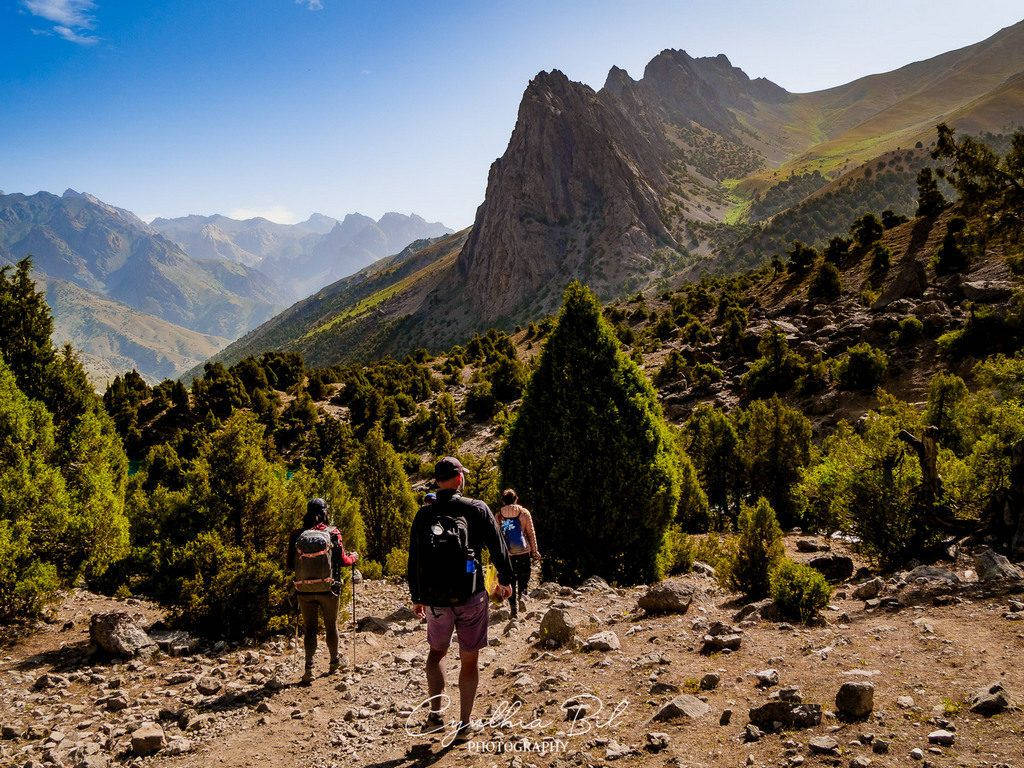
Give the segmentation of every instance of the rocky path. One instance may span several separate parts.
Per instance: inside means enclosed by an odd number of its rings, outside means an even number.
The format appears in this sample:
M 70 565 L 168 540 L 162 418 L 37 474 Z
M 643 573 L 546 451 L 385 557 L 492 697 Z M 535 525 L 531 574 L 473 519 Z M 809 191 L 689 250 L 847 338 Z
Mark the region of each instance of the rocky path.
M 471 743 L 444 748 L 445 736 L 420 733 L 417 706 L 424 698 L 425 632 L 407 613 L 403 587 L 379 581 L 360 585 L 361 607 L 363 631 L 342 635 L 349 658 L 355 636 L 356 665 L 305 687 L 293 685 L 301 670 L 301 653 L 283 638 L 251 647 L 192 649 L 187 638 L 151 632 L 168 652 L 108 663 L 86 654 L 90 615 L 125 609 L 144 627 L 160 617 L 155 606 L 74 592 L 58 613 L 59 621 L 6 650 L 0 665 L 0 764 L 16 766 L 283 766 L 543 766 L 740 766 L 854 765 L 1024 766 L 1024 719 L 1014 707 L 1024 693 L 1024 613 L 1019 582 L 984 598 L 973 561 L 965 559 L 950 568 L 922 568 L 892 579 L 840 585 L 821 625 L 807 628 L 768 619 L 762 606 L 745 607 L 703 575 L 675 578 L 643 604 L 670 612 L 649 614 L 637 608 L 645 589 L 616 590 L 596 580 L 576 590 L 547 584 L 534 594 L 526 619 L 510 624 L 495 611 L 491 646 L 484 651 L 477 715 L 489 721 Z M 797 558 L 821 556 L 798 553 L 792 536 L 787 543 Z

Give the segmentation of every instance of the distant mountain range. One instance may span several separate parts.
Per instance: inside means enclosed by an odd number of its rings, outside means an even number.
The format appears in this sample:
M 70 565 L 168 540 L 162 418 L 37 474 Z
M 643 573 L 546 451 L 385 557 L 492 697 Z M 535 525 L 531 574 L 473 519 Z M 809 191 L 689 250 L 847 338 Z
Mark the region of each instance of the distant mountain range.
M 527 85 L 507 150 L 491 167 L 485 196 L 470 230 L 404 251 L 327 287 L 251 332 L 217 356 L 227 361 L 271 348 L 301 349 L 314 365 L 360 359 L 421 346 L 441 349 L 487 326 L 511 327 L 552 312 L 568 279 L 581 278 L 607 299 L 644 288 L 677 282 L 705 271 L 747 266 L 771 258 L 795 238 L 816 244 L 847 230 L 853 219 L 867 211 L 913 212 L 916 171 L 926 163 L 939 121 L 999 144 L 1014 127 L 1024 124 L 1024 25 L 1022 21 L 977 44 L 820 92 L 795 94 L 763 78 L 751 79 L 723 55 L 697 59 L 680 50 L 665 50 L 653 58 L 638 81 L 614 66 L 598 92 L 555 71 L 540 73 Z
M 0 193 L 0 262 L 12 263 L 31 254 L 39 281 L 46 284 L 54 311 L 58 338 L 82 349 L 92 377 L 100 384 L 113 372 L 135 367 L 151 380 L 180 374 L 307 292 L 399 250 L 415 239 L 450 232 L 443 225 L 429 223 L 415 215 L 387 214 L 378 221 L 352 213 L 341 222 L 317 213 L 301 224 L 283 225 L 259 218 L 241 221 L 222 216 L 191 216 L 145 223 L 131 212 L 70 189 L 59 196 L 45 192 L 29 195 Z
M 407 215 L 391 212 L 376 220 L 358 213 L 348 214 L 340 221 L 316 212 L 304 222 L 292 225 L 279 224 L 260 217 L 240 221 L 219 215 L 207 216 L 192 215 L 173 219 L 157 218 L 150 223 L 153 228 L 178 244 L 195 258 L 222 258 L 259 269 L 275 283 L 284 298 L 290 301 L 300 298 L 385 256 L 396 253 L 414 240 L 450 234 L 452 230 L 437 222 L 427 222 L 416 214 Z

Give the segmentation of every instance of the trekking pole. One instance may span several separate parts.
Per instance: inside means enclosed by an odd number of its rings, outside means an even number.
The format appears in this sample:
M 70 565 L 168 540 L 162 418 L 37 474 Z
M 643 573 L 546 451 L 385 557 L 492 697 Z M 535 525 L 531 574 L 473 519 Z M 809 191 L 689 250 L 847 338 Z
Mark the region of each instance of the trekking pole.
M 354 561 L 351 566 L 352 572 L 351 578 L 352 604 L 352 623 L 353 627 L 352 636 L 352 666 L 354 672 L 356 663 L 356 609 L 355 566 Z

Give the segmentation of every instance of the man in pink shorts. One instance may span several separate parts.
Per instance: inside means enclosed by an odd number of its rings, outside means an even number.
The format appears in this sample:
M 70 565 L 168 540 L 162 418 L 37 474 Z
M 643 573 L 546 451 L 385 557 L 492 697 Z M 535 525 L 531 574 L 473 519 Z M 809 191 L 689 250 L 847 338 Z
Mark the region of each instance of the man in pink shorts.
M 426 665 L 430 710 L 428 726 L 442 725 L 441 696 L 446 684 L 441 663 L 450 646 L 453 633 L 457 636 L 461 666 L 459 676 L 460 706 L 459 731 L 463 737 L 469 725 L 479 679 L 478 653 L 488 642 L 488 595 L 485 591 L 481 555 L 485 546 L 498 573 L 500 597 L 511 596 L 512 568 L 505 544 L 492 512 L 484 502 L 463 497 L 459 492 L 464 485 L 465 471 L 458 459 L 445 457 L 435 465 L 435 478 L 439 489 L 436 500 L 420 509 L 413 521 L 410 534 L 408 580 L 414 610 L 420 618 L 426 617 L 429 649 Z

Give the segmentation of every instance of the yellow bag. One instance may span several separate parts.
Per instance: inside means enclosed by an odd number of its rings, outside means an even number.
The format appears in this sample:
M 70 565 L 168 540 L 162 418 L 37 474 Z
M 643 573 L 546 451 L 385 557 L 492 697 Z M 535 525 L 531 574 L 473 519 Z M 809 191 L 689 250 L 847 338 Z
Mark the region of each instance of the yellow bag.
M 495 598 L 499 584 L 496 568 L 493 564 L 488 563 L 484 567 L 484 582 L 487 593 L 492 600 Z

